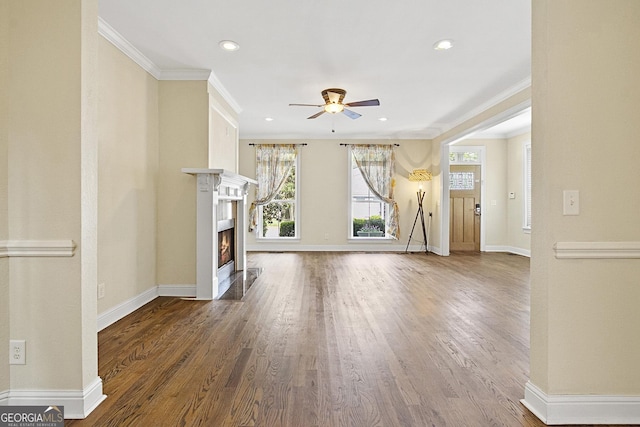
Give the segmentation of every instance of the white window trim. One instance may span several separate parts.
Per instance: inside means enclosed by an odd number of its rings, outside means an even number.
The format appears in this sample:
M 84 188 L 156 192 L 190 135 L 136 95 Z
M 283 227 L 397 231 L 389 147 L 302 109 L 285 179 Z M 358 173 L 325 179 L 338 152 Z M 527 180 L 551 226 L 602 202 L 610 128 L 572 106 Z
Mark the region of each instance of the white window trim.
M 347 155 L 347 186 L 348 184 L 347 199 L 348 212 L 347 221 L 347 241 L 350 243 L 360 243 L 364 241 L 368 243 L 388 243 L 396 239 L 394 239 L 386 233 L 386 230 L 388 218 L 385 218 L 385 235 L 382 237 L 363 237 L 353 236 L 353 219 L 352 186 L 352 173 L 351 173 L 353 158 L 351 146 L 348 146 Z M 390 207 L 388 203 L 381 202 L 386 205 L 386 212 L 390 213 Z
M 295 196 L 294 200 L 295 210 L 294 218 L 295 228 L 295 237 L 262 237 L 263 206 L 258 206 L 258 216 L 259 220 L 258 222 L 256 240 L 260 242 L 289 242 L 301 240 L 300 229 L 300 192 L 299 188 L 300 180 L 300 162 L 301 150 L 298 150 L 295 162 L 295 169 L 296 173 L 295 178 Z
M 530 160 L 531 152 L 531 140 L 523 141 L 522 147 L 523 157 L 523 221 L 523 231 L 528 234 L 531 233 L 531 227 L 530 218 L 528 217 L 528 213 L 531 202 L 530 186 L 531 174 L 530 166 L 531 166 Z M 529 151 L 529 155 L 527 155 L 527 151 Z

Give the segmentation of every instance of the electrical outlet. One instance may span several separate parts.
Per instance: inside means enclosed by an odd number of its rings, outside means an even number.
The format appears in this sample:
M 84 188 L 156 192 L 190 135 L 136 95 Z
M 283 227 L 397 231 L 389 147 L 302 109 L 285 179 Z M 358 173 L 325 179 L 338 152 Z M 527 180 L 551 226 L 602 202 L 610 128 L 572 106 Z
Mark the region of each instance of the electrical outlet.
M 26 340 L 10 340 L 10 350 L 9 354 L 10 358 L 10 364 L 17 365 L 22 365 L 26 364 Z
M 102 283 L 98 284 L 98 299 L 101 299 L 105 297 L 105 283 Z

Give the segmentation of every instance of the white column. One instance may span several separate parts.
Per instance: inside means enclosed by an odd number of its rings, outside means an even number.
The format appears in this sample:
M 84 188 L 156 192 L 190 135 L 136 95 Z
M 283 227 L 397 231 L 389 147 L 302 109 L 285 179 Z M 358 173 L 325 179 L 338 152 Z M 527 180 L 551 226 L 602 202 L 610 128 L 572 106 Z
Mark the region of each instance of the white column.
M 217 263 L 217 216 L 218 192 L 215 188 L 214 183 L 215 176 L 209 173 L 198 173 L 197 178 L 197 257 L 196 265 L 197 273 L 196 278 L 197 282 L 196 293 L 196 299 L 212 299 L 218 295 Z

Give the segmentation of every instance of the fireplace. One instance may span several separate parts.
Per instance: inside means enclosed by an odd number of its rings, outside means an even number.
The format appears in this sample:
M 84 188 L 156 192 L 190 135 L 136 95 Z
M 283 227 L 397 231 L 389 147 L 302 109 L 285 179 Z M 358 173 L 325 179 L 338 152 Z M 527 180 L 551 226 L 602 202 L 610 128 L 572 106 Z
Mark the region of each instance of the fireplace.
M 223 229 L 222 232 L 219 228 L 218 235 L 218 268 L 222 267 L 229 263 L 233 262 L 235 258 L 234 247 L 235 234 L 235 230 L 232 226 L 231 228 Z
M 246 258 L 245 235 L 248 225 L 246 198 L 250 184 L 256 184 L 255 180 L 221 169 L 206 169 L 184 168 L 183 172 L 196 177 L 197 210 L 196 227 L 196 299 L 219 299 L 224 292 L 229 278 L 239 271 L 244 271 Z
M 235 220 L 232 219 L 218 221 L 218 242 L 217 246 L 218 266 L 218 281 L 220 282 L 228 278 L 235 270 Z

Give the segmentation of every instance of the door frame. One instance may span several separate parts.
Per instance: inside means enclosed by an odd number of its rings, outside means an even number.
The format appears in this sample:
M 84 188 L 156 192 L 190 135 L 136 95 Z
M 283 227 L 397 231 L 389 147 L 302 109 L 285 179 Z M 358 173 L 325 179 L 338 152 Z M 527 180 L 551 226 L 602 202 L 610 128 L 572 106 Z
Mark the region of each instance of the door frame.
M 480 183 L 480 207 L 481 211 L 480 220 L 480 252 L 484 252 L 486 248 L 485 241 L 486 230 L 485 211 L 485 192 L 486 154 L 486 146 L 482 145 L 459 145 L 455 144 L 449 144 L 449 153 L 453 151 L 471 151 L 479 152 L 480 163 L 473 163 L 468 165 L 475 166 L 480 166 L 480 174 L 481 178 Z M 449 171 L 446 178 L 448 187 L 449 187 L 449 174 L 451 165 L 449 163 L 447 167 Z M 448 230 L 450 226 L 449 216 L 447 216 L 446 224 Z M 448 188 L 447 197 L 450 199 L 450 188 Z M 450 150 L 450 148 L 455 145 L 455 150 Z M 446 244 L 450 246 L 449 239 Z
M 450 170 L 449 159 L 449 150 L 450 146 L 469 138 L 475 133 L 487 129 L 518 115 L 531 106 L 531 98 L 512 107 L 505 110 L 504 111 L 462 131 L 446 138 L 440 141 L 440 153 L 441 177 L 439 185 L 440 194 L 438 202 L 441 208 L 439 221 L 440 231 L 440 256 L 450 256 L 449 233 L 449 217 L 450 213 L 449 190 L 449 174 Z M 485 235 L 483 228 L 484 220 L 481 216 L 481 251 L 485 250 L 483 239 Z M 482 192 L 481 197 L 483 204 L 485 198 Z M 482 168 L 483 177 L 485 172 Z

